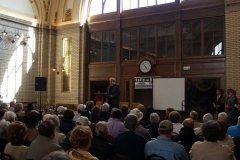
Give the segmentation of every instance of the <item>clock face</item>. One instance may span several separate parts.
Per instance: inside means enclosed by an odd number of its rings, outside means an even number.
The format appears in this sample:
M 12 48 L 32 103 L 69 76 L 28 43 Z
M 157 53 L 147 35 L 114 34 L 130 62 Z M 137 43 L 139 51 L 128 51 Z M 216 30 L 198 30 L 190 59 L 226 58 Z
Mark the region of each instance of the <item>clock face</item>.
M 139 68 L 140 66 L 140 71 L 143 73 L 147 73 L 151 70 L 151 66 L 152 66 L 150 61 L 146 60 L 143 60 L 140 64 Z

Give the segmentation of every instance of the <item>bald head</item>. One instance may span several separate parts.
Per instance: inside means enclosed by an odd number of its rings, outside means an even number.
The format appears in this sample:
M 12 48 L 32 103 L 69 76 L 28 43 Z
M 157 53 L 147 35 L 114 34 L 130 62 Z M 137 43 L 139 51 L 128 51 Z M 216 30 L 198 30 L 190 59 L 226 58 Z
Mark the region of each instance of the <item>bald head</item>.
M 194 123 L 192 119 L 190 118 L 186 118 L 183 122 L 183 126 L 185 127 L 194 128 Z

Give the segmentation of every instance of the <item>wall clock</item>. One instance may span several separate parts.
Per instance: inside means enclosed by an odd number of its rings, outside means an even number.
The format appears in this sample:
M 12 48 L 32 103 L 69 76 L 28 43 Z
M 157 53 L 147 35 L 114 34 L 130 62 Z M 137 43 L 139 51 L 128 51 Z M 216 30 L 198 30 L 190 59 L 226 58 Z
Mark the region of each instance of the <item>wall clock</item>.
M 149 73 L 152 67 L 152 63 L 148 60 L 142 60 L 139 65 L 139 68 L 141 72 L 147 74 L 145 73 Z

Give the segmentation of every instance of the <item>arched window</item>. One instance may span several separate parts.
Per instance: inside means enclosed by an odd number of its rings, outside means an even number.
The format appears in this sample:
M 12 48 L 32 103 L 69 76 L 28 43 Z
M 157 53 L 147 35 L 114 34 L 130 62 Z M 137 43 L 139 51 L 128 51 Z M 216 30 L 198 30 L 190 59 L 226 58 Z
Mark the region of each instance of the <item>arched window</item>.
M 138 8 L 151 6 L 163 4 L 168 3 L 172 3 L 176 1 L 174 0 L 122 0 L 123 2 L 123 10 L 126 10 Z
M 95 15 L 107 13 L 114 12 L 118 11 L 117 10 L 117 0 L 92 0 L 90 10 L 90 16 Z

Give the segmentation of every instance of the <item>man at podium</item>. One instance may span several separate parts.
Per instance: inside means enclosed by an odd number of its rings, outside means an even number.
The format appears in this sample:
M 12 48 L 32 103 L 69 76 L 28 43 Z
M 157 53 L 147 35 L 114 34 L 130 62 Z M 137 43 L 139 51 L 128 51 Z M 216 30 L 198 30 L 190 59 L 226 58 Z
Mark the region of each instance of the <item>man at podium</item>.
M 112 76 L 109 80 L 110 84 L 107 88 L 106 92 L 107 96 L 106 94 L 107 101 L 110 106 L 110 109 L 115 108 L 113 107 L 119 108 L 119 104 L 120 100 L 119 98 L 120 94 L 120 85 L 115 82 L 115 78 L 113 77 Z

